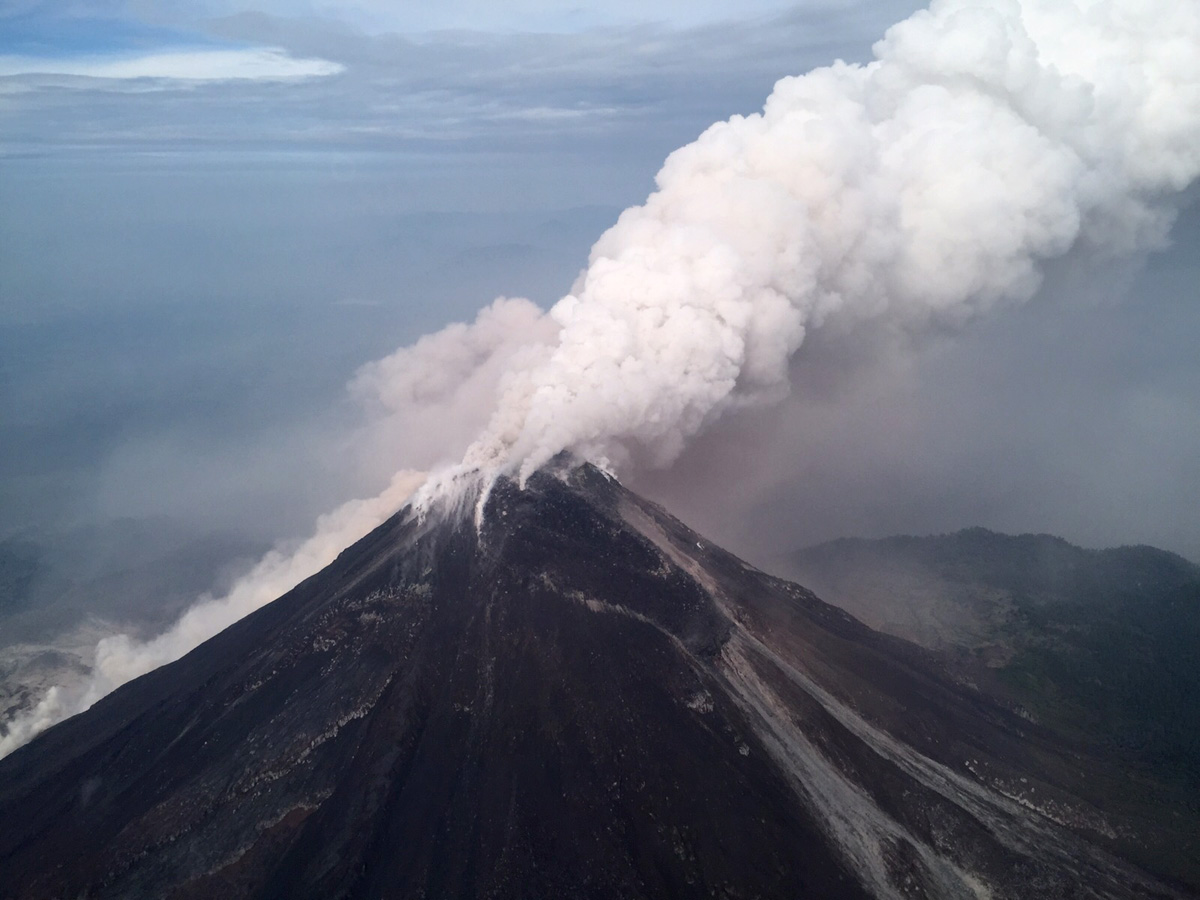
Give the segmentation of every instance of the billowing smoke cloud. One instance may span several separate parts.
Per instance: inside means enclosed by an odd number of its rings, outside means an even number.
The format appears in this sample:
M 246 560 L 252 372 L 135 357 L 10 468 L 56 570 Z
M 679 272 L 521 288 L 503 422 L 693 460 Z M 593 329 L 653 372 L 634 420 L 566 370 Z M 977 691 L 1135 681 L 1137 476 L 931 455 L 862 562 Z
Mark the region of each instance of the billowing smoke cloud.
M 668 158 L 645 205 L 627 210 L 594 247 L 586 273 L 548 315 L 562 328 L 552 354 L 536 368 L 511 373 L 488 429 L 467 454 L 466 465 L 528 473 L 565 448 L 584 456 L 662 465 L 674 460 L 688 439 L 728 408 L 774 400 L 787 391 L 788 362 L 809 330 L 834 317 L 959 321 L 1002 301 L 1026 301 L 1040 286 L 1039 264 L 1083 243 L 1105 252 L 1128 253 L 1163 241 L 1173 213 L 1165 198 L 1187 186 L 1200 170 L 1200 9 L 1196 5 L 1118 0 L 973 2 L 945 0 L 893 27 L 875 47 L 876 61 L 864 66 L 838 64 L 779 82 L 761 114 L 719 123 Z
M 401 459 L 405 464 L 427 469 L 460 455 L 485 427 L 497 403 L 496 386 L 520 373 L 543 365 L 560 331 L 556 322 L 532 302 L 521 298 L 499 298 L 479 312 L 471 324 L 455 323 L 359 370 L 349 389 L 371 414 L 370 426 L 357 438 L 368 442 L 370 452 L 385 459 Z
M 596 245 L 572 292 L 544 314 L 524 300 L 499 300 L 470 325 L 454 325 L 364 369 L 353 386 L 400 428 L 424 441 L 417 454 L 464 460 L 425 482 L 417 502 L 433 503 L 466 472 L 528 474 L 562 450 L 622 467 L 668 465 L 697 433 L 730 409 L 776 401 L 787 394 L 789 361 L 811 329 L 872 319 L 918 327 L 926 322 L 959 323 L 999 303 L 1027 301 L 1039 289 L 1041 264 L 1082 245 L 1101 253 L 1128 254 L 1161 244 L 1173 218 L 1171 200 L 1200 174 L 1200 6 L 1142 0 L 944 0 L 890 29 L 867 66 L 838 64 L 779 82 L 761 113 L 720 123 L 668 158 L 645 205 L 627 210 Z M 411 483 L 402 478 L 384 495 L 345 515 L 354 525 L 322 529 L 300 561 L 269 558 L 245 588 L 191 610 L 168 634 L 146 645 L 119 638 L 100 645 L 94 682 L 69 704 L 57 692 L 5 736 L 0 753 L 120 683 L 180 654 L 312 572 L 397 505 Z

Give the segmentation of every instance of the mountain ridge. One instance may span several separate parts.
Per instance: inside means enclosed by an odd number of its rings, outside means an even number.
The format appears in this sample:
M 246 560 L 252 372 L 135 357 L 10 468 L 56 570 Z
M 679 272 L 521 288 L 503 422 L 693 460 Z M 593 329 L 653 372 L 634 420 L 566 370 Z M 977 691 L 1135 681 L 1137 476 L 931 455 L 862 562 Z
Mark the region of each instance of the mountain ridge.
M 1083 742 L 1159 782 L 1157 796 L 1175 795 L 1166 805 L 1200 825 L 1195 799 L 1200 779 L 1200 568 L 1178 554 L 1139 544 L 1100 550 L 1084 549 L 1051 535 L 1006 535 L 978 528 L 940 535 L 837 540 L 802 550 L 778 562 L 777 570 L 807 583 L 823 596 L 879 630 L 922 644 L 985 692 L 1074 741 Z
M 1140 840 L 1167 841 L 1171 834 L 1122 836 L 1123 823 L 1078 793 L 1081 758 L 1030 723 L 947 676 L 929 651 L 871 629 L 807 591 L 749 567 L 592 467 L 535 473 L 524 490 L 502 479 L 488 497 L 481 525 L 397 514 L 316 575 L 169 666 L 143 676 L 0 761 L 0 878 L 16 896 L 333 897 L 973 896 L 984 884 L 993 896 L 1189 897 L 1177 867 L 1158 865 L 1160 879 L 1123 860 Z

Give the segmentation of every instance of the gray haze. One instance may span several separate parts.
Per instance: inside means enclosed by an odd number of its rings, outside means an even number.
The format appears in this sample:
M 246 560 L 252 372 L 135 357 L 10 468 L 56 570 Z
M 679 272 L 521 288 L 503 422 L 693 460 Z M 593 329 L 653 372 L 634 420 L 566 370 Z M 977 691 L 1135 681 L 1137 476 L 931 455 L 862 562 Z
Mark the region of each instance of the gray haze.
M 793 367 L 794 392 L 782 408 L 748 413 L 720 423 L 692 446 L 669 472 L 647 477 L 641 488 L 757 561 L 839 536 L 946 533 L 974 524 L 1009 533 L 1046 532 L 1095 548 L 1145 542 L 1200 560 L 1200 363 L 1194 349 L 1199 343 L 1200 210 L 1192 206 L 1175 225 L 1172 247 L 1137 266 L 1112 267 L 1066 259 L 1032 303 L 997 312 L 953 332 L 915 337 L 891 334 L 814 335 Z
M 370 439 L 371 417 L 344 390 L 358 367 L 451 321 L 469 319 L 496 295 L 525 295 L 545 306 L 569 289 L 593 242 L 625 206 L 643 199 L 664 156 L 717 119 L 757 109 L 776 79 L 834 59 L 866 59 L 872 41 L 919 4 L 820 4 L 735 20 L 734 10 L 650 24 L 623 10 L 570 23 L 535 16 L 545 33 L 528 34 L 517 18 L 490 31 L 420 32 L 431 23 L 390 21 L 370 3 L 327 5 L 320 20 L 289 17 L 280 6 L 215 5 L 151 23 L 225 46 L 268 46 L 342 66 L 338 73 L 299 80 L 100 79 L 42 73 L 0 76 L 0 534 L 22 534 L 64 550 L 116 522 L 168 521 L 216 576 L 264 544 L 308 534 L 314 517 L 352 496 L 373 496 L 408 459 L 390 458 Z M 927 533 L 977 524 L 1008 531 L 1050 531 L 1091 546 L 1147 541 L 1200 559 L 1200 363 L 1197 359 L 1200 215 L 1185 210 L 1169 250 L 1134 270 L 1099 270 L 1074 257 L 1063 261 L 1035 301 L 937 336 L 815 334 L 794 365 L 795 394 L 783 408 L 725 419 L 673 467 L 640 485 L 703 530 L 754 558 L 844 534 Z M 0 9 L 33 37 L 0 50 L 27 56 L 43 32 L 70 29 L 37 3 Z M 131 14 L 118 3 L 71 54 L 150 38 L 105 35 Z M 117 546 L 103 564 L 117 571 L 136 553 Z
M 327 453 L 355 412 L 336 408 L 356 367 L 508 293 L 556 300 L 584 263 L 591 243 L 623 207 L 644 195 L 663 156 L 719 116 L 754 108 L 779 74 L 842 53 L 865 54 L 879 23 L 795 13 L 784 19 L 681 32 L 648 25 L 560 36 L 493 35 L 369 36 L 344 25 L 250 15 L 206 23 L 210 33 L 263 40 L 344 63 L 344 74 L 297 84 L 106 82 L 41 75 L 0 79 L 0 167 L 0 364 L 5 442 L 0 451 L 0 520 L 5 528 L 62 521 L 63 517 L 161 512 L 231 518 L 255 530 L 303 529 L 347 488 L 306 484 L 346 476 Z

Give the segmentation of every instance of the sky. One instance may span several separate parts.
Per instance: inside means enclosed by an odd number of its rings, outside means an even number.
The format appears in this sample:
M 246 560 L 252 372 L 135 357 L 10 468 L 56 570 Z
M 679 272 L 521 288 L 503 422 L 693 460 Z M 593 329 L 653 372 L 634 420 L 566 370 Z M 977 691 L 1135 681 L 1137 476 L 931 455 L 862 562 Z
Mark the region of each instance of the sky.
M 840 59 L 864 61 L 885 29 L 921 5 L 902 2 L 551 4 L 324 2 L 26 2 L 0 2 L 0 535 L 90 535 L 115 523 L 169 522 L 173 534 L 233 537 L 206 559 L 215 573 L 252 548 L 306 536 L 317 516 L 352 497 L 375 496 L 395 470 L 438 460 L 404 458 L 349 386 L 360 367 L 503 296 L 526 296 L 546 308 L 570 288 L 593 243 L 625 207 L 644 199 L 665 156 L 718 120 L 758 110 L 777 79 Z M 881 328 L 812 335 L 792 364 L 793 396 L 779 408 L 729 416 L 706 431 L 667 471 L 636 473 L 632 482 L 714 538 L 760 563 L 791 548 L 848 534 L 932 533 L 979 525 L 1012 532 L 1049 531 L 1090 547 L 1149 542 L 1200 560 L 1200 306 L 1200 221 L 1193 192 L 1182 196 L 1169 247 L 1119 263 L 1067 255 L 1031 302 L 957 325 L 901 335 Z M 118 545 L 105 564 L 119 569 L 126 556 Z

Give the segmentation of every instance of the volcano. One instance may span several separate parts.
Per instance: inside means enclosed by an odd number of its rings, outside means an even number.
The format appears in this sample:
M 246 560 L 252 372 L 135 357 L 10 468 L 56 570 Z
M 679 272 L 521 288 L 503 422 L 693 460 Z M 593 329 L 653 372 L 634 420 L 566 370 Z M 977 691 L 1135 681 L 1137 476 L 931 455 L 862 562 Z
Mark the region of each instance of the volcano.
M 1178 844 L 1167 825 L 1126 815 L 1109 787 L 1130 777 L 952 676 L 926 649 L 870 629 L 797 585 L 768 576 L 723 551 L 594 467 L 582 465 L 538 471 L 523 488 L 503 478 L 491 488 L 478 516 L 396 514 L 318 574 L 171 664 L 137 679 L 0 761 L 0 895 L 5 897 L 334 898 L 528 898 L 1187 897 L 1196 889 L 1169 853 Z

